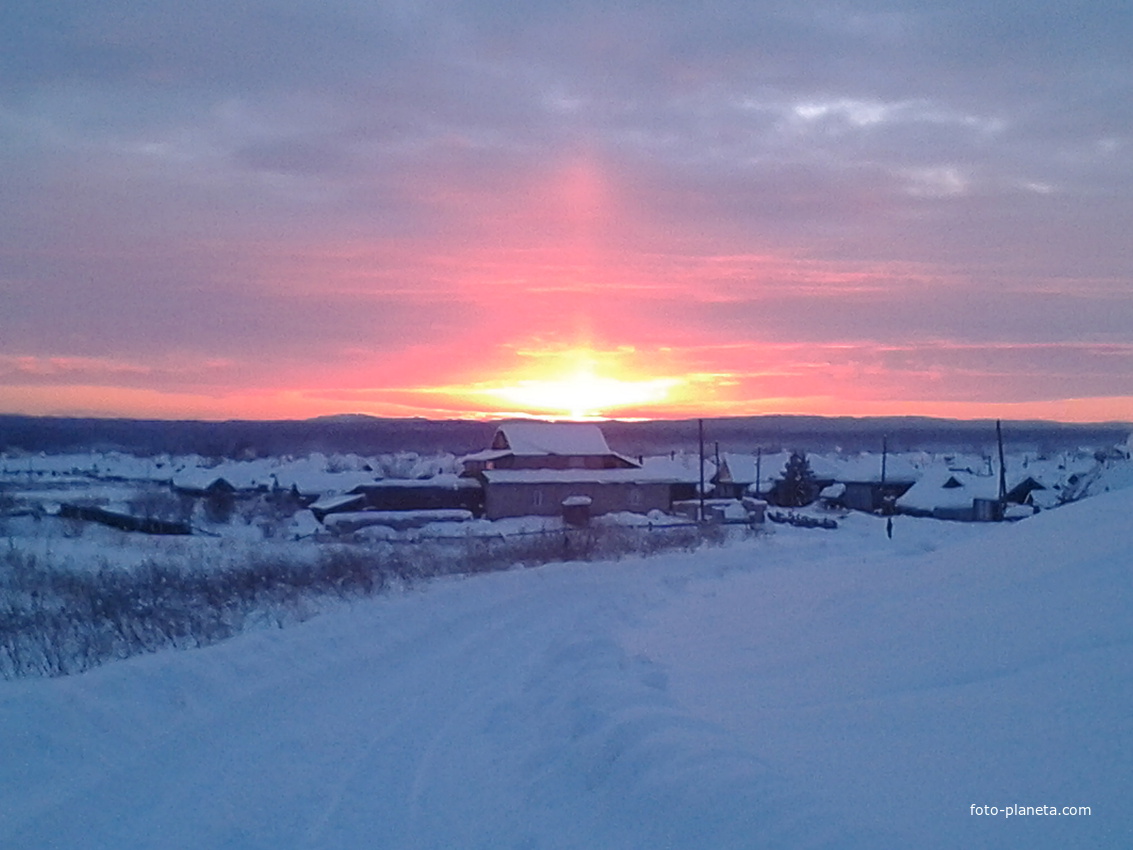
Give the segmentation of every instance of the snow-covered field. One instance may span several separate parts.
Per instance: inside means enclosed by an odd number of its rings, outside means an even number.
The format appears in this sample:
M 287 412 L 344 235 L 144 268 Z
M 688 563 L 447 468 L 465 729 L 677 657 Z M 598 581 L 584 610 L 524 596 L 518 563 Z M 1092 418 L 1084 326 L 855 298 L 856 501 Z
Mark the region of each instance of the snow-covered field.
M 699 552 L 604 563 L 571 563 L 431 582 L 417 589 L 339 605 L 292 629 L 254 631 L 206 649 L 161 652 L 65 678 L 0 682 L 0 847 L 25 848 L 644 848 L 1127 848 L 1133 841 L 1133 492 L 1129 488 L 1040 514 L 1016 524 L 961 524 L 897 517 L 892 541 L 878 518 L 853 514 L 835 532 L 777 526 L 773 534 Z M 1089 807 L 1090 815 L 1003 815 L 1015 806 Z M 972 806 L 998 807 L 1000 815 L 972 815 Z

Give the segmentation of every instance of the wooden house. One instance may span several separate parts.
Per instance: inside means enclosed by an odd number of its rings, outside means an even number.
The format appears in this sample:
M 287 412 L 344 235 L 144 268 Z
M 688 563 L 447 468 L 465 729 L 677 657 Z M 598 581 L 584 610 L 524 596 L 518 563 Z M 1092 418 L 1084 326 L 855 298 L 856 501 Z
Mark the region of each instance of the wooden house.
M 524 516 L 567 516 L 577 522 L 581 504 L 587 504 L 587 516 L 623 511 L 646 513 L 652 510 L 667 510 L 671 507 L 673 488 L 680 481 L 670 473 L 643 469 L 639 463 L 610 449 L 600 428 L 590 423 L 558 423 L 517 422 L 500 425 L 489 449 L 462 458 L 465 476 L 477 479 L 483 488 L 483 515 L 489 519 Z
M 564 510 L 588 498 L 589 516 L 624 511 L 644 513 L 654 510 L 668 511 L 671 506 L 671 480 L 649 478 L 636 469 L 566 469 L 522 469 L 518 470 L 485 470 L 479 474 L 484 486 L 484 516 L 489 519 L 524 516 L 563 516 Z
M 835 481 L 843 487 L 839 500 L 843 507 L 869 512 L 878 512 L 892 505 L 914 485 L 919 477 L 919 472 L 898 456 L 890 455 L 884 459 L 880 456 L 867 454 L 841 461 L 834 473 Z
M 1017 517 L 1028 513 L 1014 511 L 1011 506 L 1032 505 L 1033 491 L 1044 489 L 1042 484 L 1032 477 L 1026 475 L 1008 485 L 1004 498 L 1000 499 L 998 476 L 974 475 L 966 471 L 946 469 L 930 471 L 895 502 L 897 511 L 905 514 L 957 521 L 999 521 L 1009 517 Z
M 585 423 L 512 422 L 499 425 L 489 449 L 462 457 L 464 474 L 471 475 L 488 470 L 552 469 L 635 469 L 640 465 L 633 460 L 613 452 L 609 447 L 601 430 L 597 425 Z

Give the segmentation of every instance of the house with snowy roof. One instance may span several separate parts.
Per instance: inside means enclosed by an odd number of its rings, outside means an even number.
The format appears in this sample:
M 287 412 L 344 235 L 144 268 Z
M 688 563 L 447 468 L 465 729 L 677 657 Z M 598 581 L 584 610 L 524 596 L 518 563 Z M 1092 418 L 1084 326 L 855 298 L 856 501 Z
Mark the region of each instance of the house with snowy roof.
M 906 460 L 896 455 L 881 456 L 867 453 L 839 461 L 833 470 L 834 480 L 842 488 L 838 500 L 843 507 L 870 512 L 877 512 L 892 504 L 909 490 L 920 477 L 920 473 Z
M 995 519 L 994 511 L 986 507 L 988 503 L 998 503 L 999 492 L 998 477 L 988 475 L 975 475 L 965 470 L 943 469 L 931 469 L 904 494 L 896 500 L 896 510 L 903 514 L 949 520 L 970 521 L 978 519 Z
M 637 462 L 611 451 L 602 432 L 598 425 L 587 423 L 509 422 L 499 426 L 488 449 L 465 456 L 461 460 L 466 475 L 489 470 L 555 469 L 631 469 L 640 467 Z
M 761 490 L 765 493 L 769 488 L 769 471 L 773 475 L 782 470 L 785 460 L 780 464 L 770 456 L 759 456 L 730 452 L 720 453 L 719 467 L 711 472 L 709 480 L 712 485 L 712 495 L 721 498 L 741 498 L 750 491 L 754 493 L 758 480 L 762 485 Z
M 600 428 L 590 423 L 511 422 L 499 426 L 489 448 L 463 457 L 463 476 L 478 478 L 483 488 L 484 516 L 489 519 L 523 516 L 563 516 L 564 512 L 578 523 L 580 514 L 594 515 L 622 511 L 646 513 L 652 510 L 669 510 L 672 503 L 672 486 L 680 482 L 666 471 L 642 469 L 641 464 L 610 449 Z
M 753 495 L 767 496 L 782 479 L 791 454 L 788 450 L 771 453 L 751 454 L 732 452 L 721 453 L 719 459 L 719 469 L 713 471 L 709 479 L 712 486 L 712 496 L 719 498 L 740 498 Z M 813 455 L 806 455 L 817 486 L 822 487 L 833 482 L 833 475 L 829 466 L 823 458 Z

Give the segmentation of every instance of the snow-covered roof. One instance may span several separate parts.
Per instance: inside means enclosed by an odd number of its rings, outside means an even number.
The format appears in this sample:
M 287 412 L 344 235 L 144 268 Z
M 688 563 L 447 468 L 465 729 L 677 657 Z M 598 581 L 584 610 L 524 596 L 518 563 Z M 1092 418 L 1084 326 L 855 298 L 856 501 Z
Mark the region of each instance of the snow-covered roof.
M 882 454 L 864 453 L 853 457 L 842 459 L 832 464 L 835 480 L 843 482 L 858 482 L 879 483 L 882 479 Z M 891 454 L 885 456 L 885 482 L 914 482 L 920 477 L 920 473 L 910 462 L 899 455 Z
M 480 451 L 465 455 L 460 459 L 462 463 L 473 462 L 487 462 L 496 460 L 505 457 L 512 456 L 514 453 L 507 449 L 486 449 Z
M 560 423 L 516 422 L 499 425 L 491 448 L 507 450 L 516 455 L 608 455 L 612 453 L 600 428 L 596 424 L 582 423 Z
M 308 506 L 313 511 L 331 511 L 348 505 L 359 504 L 363 503 L 365 497 L 360 494 L 346 494 L 342 495 L 324 495 Z
M 721 466 L 727 468 L 731 481 L 743 484 L 756 482 L 757 455 L 727 452 L 721 454 Z M 771 454 L 764 454 L 758 458 L 759 472 L 762 489 L 767 489 L 772 483 L 780 478 L 790 456 L 790 452 L 778 452 Z
M 652 480 L 669 480 L 676 483 L 698 484 L 700 476 L 699 458 L 695 455 L 679 454 L 673 457 L 667 456 L 653 456 L 643 458 L 639 472 Z M 704 465 L 704 478 L 707 483 L 715 474 L 715 465 L 713 461 L 706 458 Z
M 823 488 L 819 495 L 822 499 L 839 499 L 845 494 L 846 486 L 844 483 L 838 482 Z
M 403 478 L 389 478 L 369 481 L 356 486 L 351 492 L 356 493 L 387 489 L 426 488 L 440 488 L 457 490 L 462 489 L 476 489 L 479 485 L 476 480 L 447 473 L 443 473 L 425 478 L 407 479 Z
M 998 476 L 976 476 L 943 468 L 936 468 L 927 471 L 896 503 L 900 507 L 912 510 L 931 511 L 938 508 L 959 508 L 970 507 L 976 498 L 996 500 L 999 492 Z
M 732 482 L 743 483 L 754 482 L 756 473 L 756 459 L 754 455 L 749 455 L 738 453 L 726 452 L 721 454 L 721 474 L 726 473 Z
M 487 470 L 480 473 L 487 482 L 492 483 L 570 484 L 575 483 L 679 483 L 684 480 L 670 476 L 652 473 L 641 469 L 551 469 Z
M 174 487 L 189 490 L 204 490 L 216 480 L 223 479 L 238 490 L 272 489 L 276 488 L 289 489 L 293 486 L 303 493 L 323 493 L 344 492 L 359 484 L 375 481 L 375 474 L 370 471 L 346 469 L 340 472 L 329 471 L 327 458 L 319 453 L 307 457 L 284 461 L 279 458 L 267 458 L 248 461 L 227 461 L 209 466 L 189 465 L 177 471 L 172 477 Z

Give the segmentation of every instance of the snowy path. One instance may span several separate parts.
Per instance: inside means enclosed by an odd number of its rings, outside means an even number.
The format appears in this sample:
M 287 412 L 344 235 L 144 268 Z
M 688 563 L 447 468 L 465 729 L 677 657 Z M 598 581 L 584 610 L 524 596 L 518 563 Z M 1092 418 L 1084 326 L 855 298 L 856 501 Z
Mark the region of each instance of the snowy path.
M 66 680 L 11 683 L 0 686 L 0 726 L 5 755 L 0 781 L 6 805 L 0 813 L 0 846 L 81 848 L 582 847 L 694 847 L 710 835 L 713 847 L 804 846 L 832 830 L 825 818 L 799 819 L 806 807 L 765 765 L 717 730 L 678 711 L 666 694 L 664 673 L 645 659 L 630 657 L 610 636 L 649 604 L 641 595 L 654 564 L 570 565 L 441 583 L 424 592 L 357 605 L 288 631 L 251 635 L 205 651 L 174 653 L 127 662 Z
M 1100 498 L 1006 529 L 900 521 L 891 545 L 869 517 L 852 520 L 836 533 L 794 530 L 724 550 L 609 564 L 570 564 L 438 582 L 420 591 L 343 606 L 294 629 L 250 634 L 210 649 L 139 658 L 68 679 L 0 683 L 0 848 L 139 848 L 496 848 L 1133 847 L 1129 776 L 1133 762 L 1133 592 L 1133 492 Z M 968 814 L 970 804 L 1092 805 L 1089 819 L 981 819 Z

